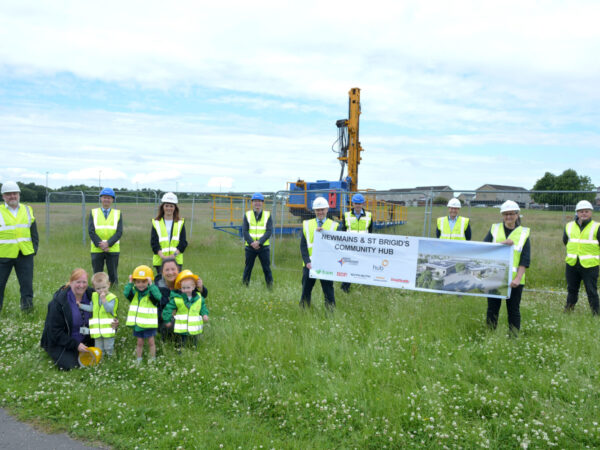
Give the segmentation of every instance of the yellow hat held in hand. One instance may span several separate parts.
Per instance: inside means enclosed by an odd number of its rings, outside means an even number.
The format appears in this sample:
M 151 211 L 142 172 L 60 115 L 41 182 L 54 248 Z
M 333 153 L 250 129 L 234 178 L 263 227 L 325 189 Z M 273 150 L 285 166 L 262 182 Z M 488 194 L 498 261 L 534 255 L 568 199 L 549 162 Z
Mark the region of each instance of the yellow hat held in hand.
M 136 279 L 145 280 L 149 277 L 152 280 L 154 280 L 154 276 L 153 272 L 151 268 L 145 265 L 140 265 L 134 269 L 132 276 L 132 279 Z
M 98 348 L 94 347 L 88 347 L 88 351 L 79 352 L 78 362 L 79 360 L 80 365 L 85 367 L 89 367 L 97 365 L 100 361 L 102 357 L 102 350 Z
M 181 287 L 181 281 L 187 278 L 191 278 L 195 280 L 196 281 L 198 280 L 198 276 L 192 273 L 191 270 L 187 269 L 179 273 L 175 281 L 174 285 L 175 289 L 180 289 Z

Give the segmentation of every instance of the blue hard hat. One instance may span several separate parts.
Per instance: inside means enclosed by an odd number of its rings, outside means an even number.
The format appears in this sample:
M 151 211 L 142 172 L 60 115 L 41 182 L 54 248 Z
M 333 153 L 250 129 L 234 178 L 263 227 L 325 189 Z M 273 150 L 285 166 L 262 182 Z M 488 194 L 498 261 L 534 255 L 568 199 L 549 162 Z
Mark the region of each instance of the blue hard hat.
M 355 203 L 360 204 L 365 203 L 365 199 L 363 195 L 359 193 L 356 193 L 352 198 L 352 202 Z
M 257 192 L 252 195 L 251 200 L 257 200 L 264 201 L 265 199 L 264 195 L 262 193 L 258 192 Z
M 116 198 L 115 193 L 113 189 L 108 187 L 106 187 L 102 189 L 99 195 L 99 196 L 103 196 L 104 195 L 113 197 L 114 200 Z

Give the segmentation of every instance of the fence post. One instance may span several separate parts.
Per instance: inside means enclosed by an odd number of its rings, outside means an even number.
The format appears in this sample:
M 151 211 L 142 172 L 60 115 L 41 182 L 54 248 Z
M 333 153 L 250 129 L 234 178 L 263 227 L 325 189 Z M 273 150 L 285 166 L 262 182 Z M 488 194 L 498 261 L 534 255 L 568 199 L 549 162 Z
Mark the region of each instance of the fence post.
M 50 202 L 50 197 L 51 193 L 47 191 L 46 196 L 46 209 L 45 213 L 46 217 L 46 236 L 47 242 L 49 242 L 50 232 L 50 214 L 49 210 Z
M 194 216 L 195 198 L 195 194 L 193 194 L 192 197 L 192 210 L 191 214 L 190 233 L 190 238 L 192 237 L 193 231 Z
M 82 240 L 84 247 L 86 243 L 86 237 L 85 228 L 86 223 L 85 214 L 85 193 L 82 191 L 80 191 L 82 198 Z

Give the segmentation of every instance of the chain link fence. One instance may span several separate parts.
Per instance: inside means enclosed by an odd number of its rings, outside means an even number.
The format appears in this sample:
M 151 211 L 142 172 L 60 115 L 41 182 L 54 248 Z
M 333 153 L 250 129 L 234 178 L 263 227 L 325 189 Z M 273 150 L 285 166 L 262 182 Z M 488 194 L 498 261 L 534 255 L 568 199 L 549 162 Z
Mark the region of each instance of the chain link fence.
M 365 209 L 372 212 L 376 233 L 431 237 L 435 237 L 436 219 L 447 214 L 447 201 L 452 198 L 459 198 L 463 204 L 459 215 L 469 217 L 473 240 L 481 241 L 494 223 L 501 222 L 500 205 L 507 200 L 513 200 L 521 206 L 521 224 L 531 228 L 532 266 L 528 272 L 528 280 L 535 284 L 537 279 L 546 281 L 545 285 L 564 287 L 564 246 L 562 240 L 565 224 L 574 218 L 575 203 L 586 198 L 600 211 L 596 191 L 463 190 L 439 189 L 410 189 L 400 190 L 360 192 L 366 197 Z M 243 257 L 242 224 L 245 211 L 251 209 L 251 193 L 178 193 L 180 214 L 186 221 L 187 238 L 191 245 L 190 250 L 218 255 L 225 251 L 240 251 L 240 261 Z M 314 216 L 310 207 L 316 195 L 324 197 L 331 206 L 329 215 L 333 220 L 341 221 L 344 212 L 350 209 L 351 193 L 329 190 L 304 192 L 284 191 L 265 193 L 264 209 L 272 212 L 274 235 L 271 240 L 273 265 L 277 267 L 297 268 L 299 259 L 298 243 L 302 221 Z M 41 236 L 44 230 L 47 241 L 75 242 L 88 246 L 87 222 L 91 209 L 99 206 L 98 192 L 49 192 L 45 205 L 33 205 Z M 159 192 L 118 192 L 114 207 L 122 210 L 124 225 L 124 252 L 131 248 L 135 257 L 148 253 L 151 221 L 157 214 L 160 198 Z M 226 231 L 237 238 L 222 239 L 214 230 Z

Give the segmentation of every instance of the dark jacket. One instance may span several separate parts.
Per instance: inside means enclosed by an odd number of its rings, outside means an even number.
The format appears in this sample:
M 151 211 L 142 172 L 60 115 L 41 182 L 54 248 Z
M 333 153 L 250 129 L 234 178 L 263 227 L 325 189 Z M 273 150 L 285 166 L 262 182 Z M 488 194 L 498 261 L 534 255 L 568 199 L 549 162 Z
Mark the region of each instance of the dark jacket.
M 63 286 L 54 294 L 53 298 L 48 305 L 48 310 L 40 343 L 41 347 L 45 349 L 57 365 L 62 366 L 61 361 L 65 353 L 71 354 L 76 353 L 79 343 L 71 337 L 72 321 L 72 317 L 71 308 L 68 302 L 67 294 L 70 289 L 68 286 Z M 92 288 L 88 287 L 86 291 L 87 296 L 91 299 L 93 292 Z M 87 335 L 83 342 L 86 345 L 91 345 L 92 341 Z

